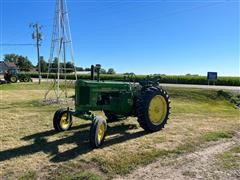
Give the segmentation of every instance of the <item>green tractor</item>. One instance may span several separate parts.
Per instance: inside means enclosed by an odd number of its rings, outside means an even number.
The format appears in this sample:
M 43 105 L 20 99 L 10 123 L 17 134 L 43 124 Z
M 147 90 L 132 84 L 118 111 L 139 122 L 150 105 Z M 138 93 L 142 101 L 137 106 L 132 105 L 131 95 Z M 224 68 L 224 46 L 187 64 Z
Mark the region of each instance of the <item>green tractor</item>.
M 168 120 L 170 113 L 170 100 L 166 91 L 159 87 L 159 78 L 151 78 L 149 77 L 142 81 L 136 82 L 101 81 L 100 82 L 99 74 L 101 65 L 91 66 L 91 80 L 77 80 L 75 86 L 75 111 L 69 108 L 56 110 L 53 119 L 53 126 L 56 131 L 65 131 L 71 129 L 73 116 L 84 119 L 93 120 L 90 129 L 90 145 L 94 148 L 100 147 L 103 143 L 107 132 L 107 122 L 124 117 L 132 116 L 137 118 L 138 122 L 143 129 L 148 132 L 155 132 L 163 129 Z M 103 117 L 93 115 L 93 111 L 104 111 L 107 120 Z M 97 79 L 95 80 L 94 72 L 97 72 Z
M 6 73 L 5 71 L 4 78 L 6 82 L 15 83 L 19 80 L 21 82 L 29 82 L 31 81 L 32 83 L 32 80 L 30 76 L 26 74 L 20 74 L 19 70 L 15 68 L 9 68 L 7 71 Z

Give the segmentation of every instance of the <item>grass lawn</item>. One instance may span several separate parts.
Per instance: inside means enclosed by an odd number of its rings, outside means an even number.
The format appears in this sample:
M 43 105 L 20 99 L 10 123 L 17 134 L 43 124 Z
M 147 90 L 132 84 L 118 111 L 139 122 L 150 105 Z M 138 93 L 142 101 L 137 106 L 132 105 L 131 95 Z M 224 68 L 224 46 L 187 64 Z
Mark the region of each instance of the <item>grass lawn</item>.
M 183 153 L 192 152 L 201 147 L 207 146 L 209 142 L 216 141 L 225 138 L 230 138 L 240 131 L 240 111 L 232 104 L 214 90 L 171 88 L 166 89 L 171 98 L 172 113 L 168 123 L 164 129 L 156 133 L 146 134 L 139 126 L 135 118 L 129 117 L 127 120 L 111 123 L 109 125 L 107 136 L 102 148 L 92 150 L 89 146 L 89 132 L 90 122 L 75 118 L 72 130 L 67 132 L 57 133 L 53 130 L 52 119 L 54 112 L 60 107 L 57 105 L 44 105 L 40 104 L 45 92 L 45 85 L 27 84 L 9 84 L 0 86 L 1 125 L 0 136 L 1 143 L 0 150 L 0 177 L 11 179 L 75 179 L 106 179 L 111 178 L 117 175 L 125 175 L 129 173 L 138 166 L 149 164 L 159 158 L 169 157 L 170 156 L 174 158 Z M 73 89 L 68 93 L 73 94 Z
M 219 155 L 218 156 L 218 165 L 219 165 L 224 168 L 226 169 L 235 170 L 239 170 L 240 168 L 240 145 L 238 145 L 236 146 L 231 148 L 230 150 L 223 153 Z

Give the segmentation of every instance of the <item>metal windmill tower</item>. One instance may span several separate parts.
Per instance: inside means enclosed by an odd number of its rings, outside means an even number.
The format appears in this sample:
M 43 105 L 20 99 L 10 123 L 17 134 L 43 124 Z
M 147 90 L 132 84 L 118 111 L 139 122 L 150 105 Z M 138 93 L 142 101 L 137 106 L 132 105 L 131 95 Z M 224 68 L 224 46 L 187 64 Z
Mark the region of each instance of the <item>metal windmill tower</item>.
M 44 100 L 49 102 L 60 103 L 60 100 L 68 98 L 68 87 L 74 80 L 67 80 L 67 72 L 72 71 L 75 76 L 75 80 L 77 79 L 75 66 L 74 61 L 72 42 L 70 27 L 67 8 L 66 0 L 56 0 L 55 15 L 53 25 L 52 39 L 50 52 L 50 56 L 48 64 L 48 73 L 47 78 L 48 84 L 48 88 L 45 94 Z M 67 67 L 67 61 L 74 65 L 71 67 Z M 50 96 L 50 92 L 54 92 L 54 94 Z

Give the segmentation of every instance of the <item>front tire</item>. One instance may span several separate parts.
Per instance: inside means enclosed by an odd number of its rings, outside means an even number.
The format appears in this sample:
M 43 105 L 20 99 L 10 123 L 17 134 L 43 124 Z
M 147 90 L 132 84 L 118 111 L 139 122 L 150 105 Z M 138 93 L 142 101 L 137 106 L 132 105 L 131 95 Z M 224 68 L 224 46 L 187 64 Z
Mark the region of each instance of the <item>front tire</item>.
M 166 124 L 170 114 L 170 100 L 168 94 L 163 89 L 156 87 L 148 87 L 144 89 L 143 89 L 140 96 L 138 97 L 137 101 L 136 106 L 138 121 L 141 127 L 145 130 L 149 132 L 155 132 L 161 130 L 165 125 Z
M 105 119 L 101 117 L 97 116 L 93 119 L 93 120 L 90 130 L 90 143 L 91 147 L 96 148 L 100 147 L 103 143 L 105 139 L 107 128 L 107 123 Z
M 27 77 L 24 77 L 23 80 L 23 82 L 29 82 L 31 80 Z
M 55 130 L 59 132 L 62 131 L 66 131 L 70 129 L 72 125 L 72 114 L 66 109 L 60 109 L 56 111 L 53 118 L 53 126 Z

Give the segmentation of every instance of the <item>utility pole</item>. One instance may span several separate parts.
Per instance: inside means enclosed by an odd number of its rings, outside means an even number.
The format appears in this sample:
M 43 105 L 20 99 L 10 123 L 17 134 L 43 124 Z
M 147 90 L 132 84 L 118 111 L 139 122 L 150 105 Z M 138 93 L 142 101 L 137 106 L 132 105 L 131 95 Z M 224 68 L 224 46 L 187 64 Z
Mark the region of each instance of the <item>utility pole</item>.
M 39 84 L 41 84 L 41 70 L 40 55 L 40 47 L 42 39 L 42 35 L 41 30 L 42 26 L 37 23 L 33 24 L 30 24 L 30 27 L 32 27 L 34 31 L 33 31 L 32 35 L 32 39 L 36 40 L 37 55 L 38 59 L 38 68 L 39 80 Z

